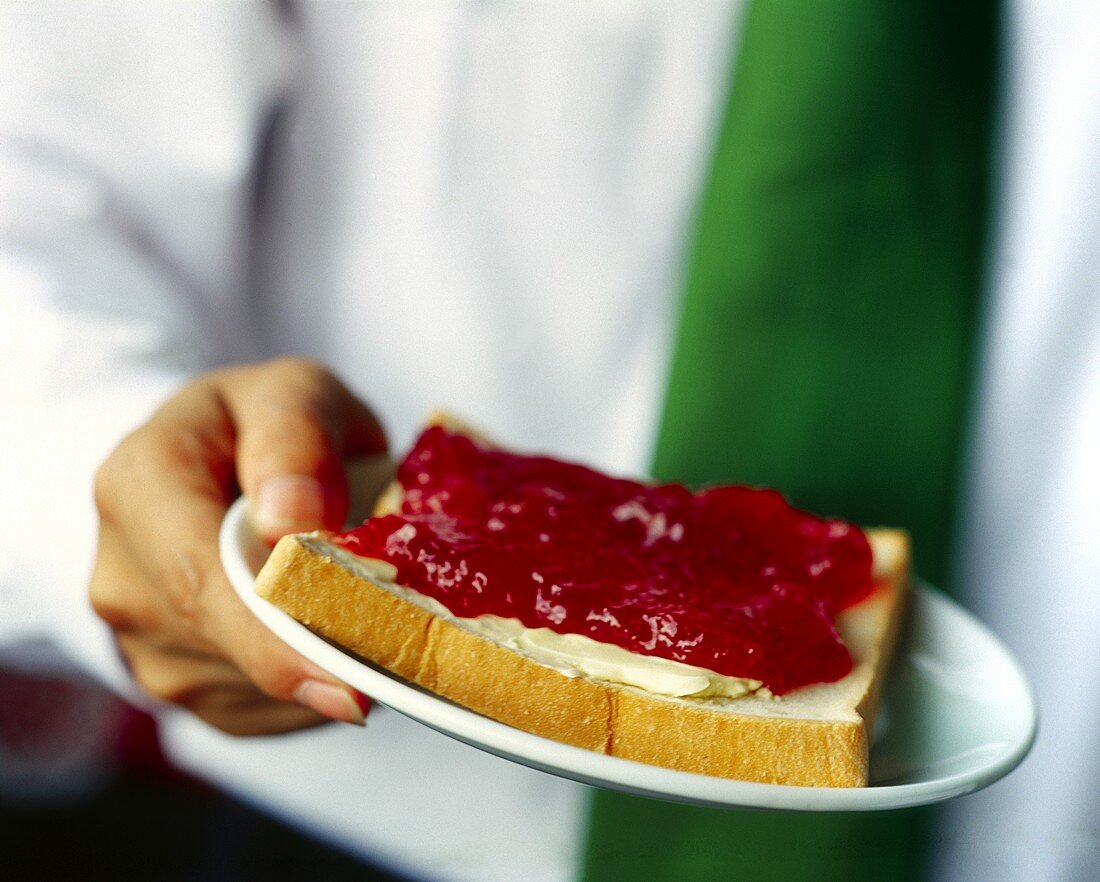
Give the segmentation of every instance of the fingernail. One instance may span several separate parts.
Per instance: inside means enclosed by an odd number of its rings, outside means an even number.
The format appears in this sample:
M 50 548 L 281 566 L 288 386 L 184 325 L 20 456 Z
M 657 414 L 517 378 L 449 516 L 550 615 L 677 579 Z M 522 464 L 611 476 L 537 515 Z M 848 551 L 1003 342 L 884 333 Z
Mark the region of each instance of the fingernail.
M 294 697 L 297 702 L 331 719 L 361 726 L 365 726 L 365 710 L 359 700 L 342 687 L 336 685 L 315 680 L 305 680 L 295 690 Z
M 287 475 L 267 479 L 259 487 L 256 494 L 253 515 L 254 527 L 264 536 L 275 536 L 293 532 L 316 529 L 323 525 L 324 511 L 324 492 L 320 481 L 312 477 L 296 475 Z

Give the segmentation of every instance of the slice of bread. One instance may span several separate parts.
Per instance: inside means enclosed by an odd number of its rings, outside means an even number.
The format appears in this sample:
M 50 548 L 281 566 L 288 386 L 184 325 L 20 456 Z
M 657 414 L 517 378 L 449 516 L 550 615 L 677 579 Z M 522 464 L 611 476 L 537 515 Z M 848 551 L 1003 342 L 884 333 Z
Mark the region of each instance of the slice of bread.
M 909 538 L 899 530 L 868 530 L 874 557 L 875 589 L 868 598 L 839 615 L 837 625 L 853 659 L 853 671 L 837 682 L 807 686 L 777 697 L 752 694 L 736 698 L 677 698 L 566 673 L 528 657 L 519 649 L 470 628 L 468 621 L 452 617 L 437 601 L 390 581 L 389 564 L 361 558 L 331 543 L 324 533 L 288 535 L 279 542 L 258 577 L 256 592 L 320 635 L 406 679 L 491 718 L 541 736 L 607 754 L 678 770 L 758 782 L 811 786 L 852 787 L 867 784 L 869 741 L 876 703 L 899 626 L 908 578 Z M 400 486 L 393 484 L 380 500 L 380 510 L 394 510 L 400 506 Z

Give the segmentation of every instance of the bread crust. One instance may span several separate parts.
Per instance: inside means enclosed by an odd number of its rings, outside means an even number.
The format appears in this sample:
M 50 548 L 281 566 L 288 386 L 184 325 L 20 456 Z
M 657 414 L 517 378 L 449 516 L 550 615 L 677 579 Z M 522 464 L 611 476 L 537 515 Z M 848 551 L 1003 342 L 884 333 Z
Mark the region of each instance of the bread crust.
M 428 610 L 368 578 L 327 543 L 324 534 L 289 535 L 280 540 L 258 578 L 256 592 L 317 633 L 408 680 L 489 717 L 538 735 L 598 752 L 678 770 L 758 782 L 808 786 L 851 787 L 867 784 L 869 739 L 877 699 L 899 628 L 908 572 L 908 539 L 902 532 L 869 531 L 877 546 L 885 542 L 894 549 L 891 570 L 881 576 L 871 597 L 841 615 L 838 625 L 853 655 L 854 671 L 837 683 L 806 687 L 781 698 L 683 699 L 664 697 L 633 687 L 569 676 Z

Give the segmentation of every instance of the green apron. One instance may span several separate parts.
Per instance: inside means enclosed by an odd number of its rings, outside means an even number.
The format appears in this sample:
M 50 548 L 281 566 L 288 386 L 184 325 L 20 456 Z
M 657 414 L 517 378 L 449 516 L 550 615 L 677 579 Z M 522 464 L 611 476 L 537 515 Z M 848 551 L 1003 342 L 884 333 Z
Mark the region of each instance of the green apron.
M 818 3 L 756 2 L 749 8 L 725 120 L 698 219 L 654 469 L 656 478 L 699 484 L 717 481 L 775 485 L 800 506 L 867 524 L 901 525 L 913 535 L 917 572 L 946 587 L 980 286 L 984 238 L 997 14 L 993 4 L 901 3 L 894 0 Z M 600 791 L 594 795 L 585 870 L 586 880 L 708 880 L 734 878 L 798 880 L 919 878 L 930 828 L 928 811 L 857 814 L 762 813 L 697 809 Z

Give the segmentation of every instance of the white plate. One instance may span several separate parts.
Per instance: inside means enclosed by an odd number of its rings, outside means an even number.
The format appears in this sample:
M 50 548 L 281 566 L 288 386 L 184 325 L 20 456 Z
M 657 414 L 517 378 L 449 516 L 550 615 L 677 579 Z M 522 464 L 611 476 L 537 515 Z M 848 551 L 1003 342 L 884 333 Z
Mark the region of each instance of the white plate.
M 870 786 L 863 788 L 812 788 L 749 783 L 669 770 L 584 750 L 532 735 L 474 713 L 335 647 L 254 593 L 254 579 L 265 554 L 246 522 L 243 499 L 229 509 L 221 530 L 221 556 L 227 575 L 243 601 L 273 632 L 307 658 L 381 704 L 459 740 L 499 756 L 576 781 L 645 796 L 704 806 L 823 811 L 854 811 L 894 809 L 946 800 L 982 788 L 1010 772 L 1026 755 L 1035 737 L 1037 714 L 1033 691 L 1015 661 L 988 630 L 960 607 L 927 585 L 917 587 L 895 662 L 884 693 L 871 754 Z

